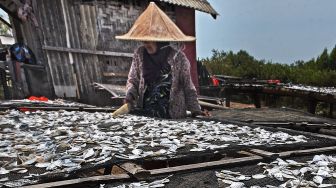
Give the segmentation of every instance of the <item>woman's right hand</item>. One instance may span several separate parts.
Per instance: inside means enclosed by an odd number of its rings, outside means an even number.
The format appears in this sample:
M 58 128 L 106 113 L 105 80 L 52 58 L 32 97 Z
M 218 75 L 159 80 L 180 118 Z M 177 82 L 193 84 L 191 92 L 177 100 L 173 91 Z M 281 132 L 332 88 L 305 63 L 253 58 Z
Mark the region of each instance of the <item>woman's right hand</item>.
M 111 116 L 116 117 L 120 115 L 127 114 L 130 112 L 130 104 L 128 103 L 126 103 L 123 105 L 111 114 L 113 115 Z

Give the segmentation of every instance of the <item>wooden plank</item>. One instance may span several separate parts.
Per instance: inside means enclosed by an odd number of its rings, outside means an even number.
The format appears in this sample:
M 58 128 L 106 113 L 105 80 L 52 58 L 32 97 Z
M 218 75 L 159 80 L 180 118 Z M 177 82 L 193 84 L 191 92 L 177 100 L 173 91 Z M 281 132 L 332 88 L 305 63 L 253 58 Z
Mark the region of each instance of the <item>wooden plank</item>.
M 319 131 L 319 133 L 329 135 L 336 136 L 336 126 L 335 129 L 329 129 L 321 128 Z
M 263 157 L 267 159 L 273 159 L 273 160 L 279 157 L 279 153 L 274 153 L 258 149 L 253 149 L 249 150 L 250 152 L 258 155 Z
M 201 170 L 215 168 L 231 165 L 235 165 L 240 164 L 240 165 L 244 163 L 253 163 L 261 161 L 263 158 L 259 156 L 252 156 L 250 157 L 246 157 L 240 158 L 230 159 L 201 163 L 172 167 L 150 170 L 151 175 L 155 175 L 180 172 L 186 171 L 199 170 Z
M 133 54 L 131 53 L 116 52 L 106 51 L 92 50 L 84 49 L 68 48 L 64 47 L 60 47 L 46 46 L 46 45 L 41 48 L 48 51 L 70 52 L 75 53 L 89 54 L 100 55 L 109 56 L 126 57 L 133 57 Z
M 210 103 L 199 100 L 198 101 L 199 105 L 206 107 L 209 107 L 215 109 L 227 110 L 229 108 L 219 105 L 217 105 Z
M 301 155 L 307 155 L 311 154 L 310 155 L 314 154 L 327 152 L 336 151 L 336 146 L 332 146 L 328 147 L 319 148 L 311 149 L 302 150 L 288 151 L 279 153 L 280 158 L 281 157 L 285 157 Z
M 120 95 L 119 95 L 110 88 L 107 87 L 103 84 L 98 83 L 94 82 L 93 85 L 97 87 L 101 88 L 107 91 L 111 94 L 112 94 L 113 97 L 120 97 Z
M 271 127 L 276 126 L 274 127 L 282 126 L 286 126 L 286 127 L 290 126 L 294 126 L 295 124 L 296 123 L 288 122 L 253 122 L 252 124 L 256 125 L 265 126 L 273 126 Z
M 251 156 L 255 156 L 256 155 L 250 152 L 244 151 L 239 151 L 236 153 L 243 155 Z
M 141 166 L 134 163 L 130 163 L 128 162 L 121 165 L 117 165 L 121 168 L 126 171 L 139 180 L 142 180 L 149 177 L 151 175 L 150 172 L 150 171 L 143 169 Z
M 110 77 L 126 77 L 127 78 L 128 77 L 128 73 L 122 73 L 108 72 L 103 72 L 103 76 Z
M 303 134 L 313 136 L 327 139 L 336 140 L 336 137 L 327 135 L 319 134 L 315 133 L 305 132 L 304 133 L 301 131 L 297 131 L 290 129 L 280 127 L 276 128 L 280 130 L 294 132 L 298 134 Z
M 92 177 L 75 179 L 62 181 L 54 182 L 39 184 L 35 185 L 25 186 L 22 188 L 47 188 L 56 187 L 69 186 L 77 184 L 89 183 L 92 182 L 96 183 L 101 182 L 108 181 L 110 182 L 114 180 L 120 181 L 121 180 L 130 179 L 130 176 L 126 174 L 120 174 L 118 175 L 112 175 L 96 176 Z

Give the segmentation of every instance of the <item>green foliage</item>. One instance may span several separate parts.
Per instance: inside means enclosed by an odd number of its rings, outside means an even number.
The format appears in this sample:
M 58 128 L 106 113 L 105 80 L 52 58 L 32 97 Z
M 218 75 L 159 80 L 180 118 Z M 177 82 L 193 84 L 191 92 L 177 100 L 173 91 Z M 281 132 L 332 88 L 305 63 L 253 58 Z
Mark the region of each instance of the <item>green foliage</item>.
M 10 28 L 6 25 L 1 22 L 0 23 L 0 35 L 8 35 L 8 34 L 10 30 Z
M 1 21 L 0 22 L 0 35 L 8 35 L 10 32 L 10 28 L 5 24 Z M 5 16 L 1 14 L 0 13 L 0 17 L 3 17 L 1 18 L 5 19 Z
M 236 54 L 231 51 L 227 52 L 214 50 L 212 56 L 201 60 L 211 74 L 220 74 L 224 75 L 237 76 L 249 79 L 255 78 L 258 79 L 278 79 L 285 83 L 290 83 L 320 86 L 336 86 L 336 45 L 329 54 L 327 49 L 324 49 L 320 56 L 315 59 L 312 59 L 306 62 L 300 60 L 289 65 L 269 62 L 265 62 L 265 60 L 257 60 L 246 52 L 242 50 L 236 53 Z

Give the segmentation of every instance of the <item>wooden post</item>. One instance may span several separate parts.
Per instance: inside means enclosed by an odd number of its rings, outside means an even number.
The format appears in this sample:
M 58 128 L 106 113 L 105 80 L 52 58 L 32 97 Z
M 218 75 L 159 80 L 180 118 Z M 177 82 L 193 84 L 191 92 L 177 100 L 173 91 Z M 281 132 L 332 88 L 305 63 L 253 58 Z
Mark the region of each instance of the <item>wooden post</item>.
M 316 99 L 311 98 L 309 99 L 308 100 L 308 106 L 307 111 L 310 113 L 315 114 L 316 111 L 317 101 Z
M 329 117 L 332 118 L 333 118 L 334 104 L 332 103 L 330 103 L 329 113 Z
M 230 107 L 231 94 L 231 90 L 226 88 L 225 88 L 224 92 L 225 100 L 225 105 L 226 107 Z
M 255 93 L 251 96 L 253 96 L 254 104 L 256 108 L 261 108 L 261 104 L 260 95 L 257 93 Z

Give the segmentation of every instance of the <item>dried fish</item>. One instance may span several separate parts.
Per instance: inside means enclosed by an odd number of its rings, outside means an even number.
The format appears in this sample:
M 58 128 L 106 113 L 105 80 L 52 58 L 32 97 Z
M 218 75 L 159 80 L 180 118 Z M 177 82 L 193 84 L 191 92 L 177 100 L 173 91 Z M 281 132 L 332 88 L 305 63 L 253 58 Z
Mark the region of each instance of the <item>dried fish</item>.
M 86 159 L 87 159 L 93 156 L 95 153 L 93 149 L 94 148 L 89 148 L 91 149 L 86 150 L 83 155 L 83 158 Z
M 53 170 L 57 169 L 57 168 L 62 166 L 62 161 L 60 160 L 56 160 L 58 161 L 54 161 L 49 164 L 46 169 L 47 170 Z
M 6 169 L 1 167 L 0 170 L 0 175 L 7 174 L 11 171 L 7 170 Z
M 243 175 L 241 175 L 235 178 L 239 180 L 239 181 L 243 181 L 246 180 L 246 181 L 251 179 L 251 177 Z
M 274 174 L 273 173 L 273 177 L 280 181 L 284 181 L 283 173 L 279 172 L 278 172 Z
M 35 156 L 34 158 L 33 158 L 22 163 L 24 165 L 31 165 L 35 163 L 37 159 Z
M 139 156 L 143 151 L 140 149 L 136 149 L 132 150 L 132 152 L 134 155 L 138 155 Z
M 112 156 L 125 159 L 132 159 L 145 157 L 166 155 L 173 156 L 178 152 L 181 147 L 189 146 L 190 151 L 199 152 L 206 150 L 211 150 L 213 151 L 229 147 L 231 143 L 250 146 L 257 145 L 272 145 L 304 142 L 308 139 L 301 135 L 291 135 L 280 131 L 276 132 L 272 132 L 261 128 L 254 128 L 246 126 L 241 126 L 212 121 L 198 121 L 200 120 L 186 121 L 163 120 L 139 116 L 128 115 L 112 118 L 111 113 L 91 113 L 83 112 L 51 111 L 45 112 L 39 111 L 24 113 L 15 110 L 11 110 L 1 115 L 0 121 L 0 125 L 6 124 L 6 128 L 3 128 L 0 134 L 0 157 L 11 157 L 16 158 L 19 153 L 22 156 L 22 162 L 20 158 L 16 161 L 5 167 L 1 168 L 0 173 L 6 174 L 9 169 L 18 168 L 21 163 L 27 167 L 35 165 L 35 167 L 44 168 L 50 172 L 61 170 L 71 171 L 80 168 L 83 163 L 98 164 L 104 163 L 111 160 Z M 243 174 L 237 175 L 231 174 L 230 178 L 238 181 L 248 179 L 248 176 Z M 322 165 L 327 163 L 319 162 L 313 162 L 316 164 Z M 299 165 L 287 161 L 291 166 Z M 26 170 L 23 169 L 19 171 L 23 174 Z M 334 157 L 329 160 L 336 160 Z M 25 155 L 29 157 L 23 157 Z
M 258 179 L 262 179 L 266 177 L 266 175 L 262 174 L 256 174 L 251 176 L 253 177 L 251 178 Z
M 323 180 L 324 179 L 320 176 L 314 176 L 313 179 L 314 182 L 318 184 L 322 184 Z
M 233 188 L 241 188 L 245 187 L 245 184 L 241 182 L 232 182 L 230 186 L 228 187 Z
M 336 185 L 336 184 L 321 184 L 317 186 L 320 188 L 329 187 L 335 187 Z
M 44 163 L 37 163 L 36 162 L 35 167 L 41 168 L 45 168 L 48 167 L 51 163 L 46 162 Z
M 0 182 L 5 182 L 9 180 L 9 178 L 7 177 L 3 178 L 2 179 L 1 177 Z

